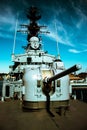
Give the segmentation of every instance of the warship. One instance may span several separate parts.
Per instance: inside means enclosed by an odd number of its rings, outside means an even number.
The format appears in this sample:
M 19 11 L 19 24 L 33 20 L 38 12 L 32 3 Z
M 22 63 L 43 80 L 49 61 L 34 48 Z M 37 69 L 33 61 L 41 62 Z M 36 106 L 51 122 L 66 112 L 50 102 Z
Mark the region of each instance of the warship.
M 81 68 L 81 66 L 77 64 L 68 69 L 65 69 L 64 64 L 60 58 L 55 56 L 51 55 L 44 51 L 42 49 L 41 36 L 40 38 L 39 33 L 43 33 L 39 30 L 45 27 L 46 29 L 46 26 L 40 26 L 36 23 L 41 17 L 40 13 L 38 16 L 38 9 L 35 7 L 30 7 L 30 8 L 27 13 L 27 17 L 30 21 L 29 25 L 25 24 L 20 26 L 27 29 L 27 39 L 28 43 L 24 50 L 26 50 L 24 54 L 12 54 L 12 57 L 14 64 L 9 67 L 10 68 L 9 75 L 5 77 L 3 81 L 2 94 L 2 98 L 0 102 L 0 130 L 20 130 L 18 129 L 25 130 L 29 129 L 38 130 L 44 129 L 47 130 L 86 130 L 87 128 L 87 104 L 83 102 L 76 100 L 71 100 L 70 98 L 71 90 L 70 85 L 69 74 Z M 68 110 L 65 112 L 66 108 Z
M 9 66 L 10 71 L 9 72 L 9 76 L 3 81 L 2 96 L 2 100 L 8 100 L 9 98 L 14 99 L 18 99 L 22 100 L 22 108 L 25 109 L 35 110 L 38 109 L 45 109 L 49 112 L 50 112 L 50 108 L 54 108 L 60 110 L 61 112 L 63 108 L 65 111 L 67 107 L 68 109 L 71 91 L 70 86 L 69 74 L 78 70 L 81 68 L 81 65 L 77 64 L 73 66 L 68 69 L 65 69 L 64 64 L 64 62 L 60 59 L 60 55 L 57 56 L 49 54 L 45 51 L 42 48 L 42 40 L 40 34 L 41 33 L 50 33 L 47 31 L 41 31 L 42 28 L 46 28 L 46 26 L 41 25 L 41 27 L 38 23 L 38 22 L 41 18 L 41 16 L 39 12 L 37 7 L 31 7 L 27 10 L 26 14 L 28 21 L 29 19 L 29 24 L 21 24 L 21 28 L 23 28 L 23 31 L 22 29 L 17 31 L 20 32 L 27 33 L 27 44 L 24 48 L 26 53 L 22 54 L 12 54 L 12 60 L 14 63 L 14 65 Z

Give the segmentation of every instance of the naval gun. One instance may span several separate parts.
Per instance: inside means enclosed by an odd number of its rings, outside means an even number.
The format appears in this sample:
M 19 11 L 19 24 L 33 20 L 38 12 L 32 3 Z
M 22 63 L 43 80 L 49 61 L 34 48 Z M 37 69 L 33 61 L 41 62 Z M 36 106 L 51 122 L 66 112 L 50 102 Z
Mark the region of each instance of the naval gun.
M 50 110 L 50 93 L 52 90 L 52 82 L 59 79 L 59 78 L 63 78 L 62 77 L 67 75 L 80 69 L 81 69 L 81 65 L 76 64 L 76 65 L 73 66 L 68 69 L 61 72 L 49 78 L 45 77 L 43 81 L 44 87 L 43 86 L 43 91 L 46 96 L 46 108 L 47 112 L 48 112 L 53 116 L 54 116 L 52 112 Z M 59 110 L 62 110 L 62 107 L 60 107 L 61 109 Z M 67 78 L 66 83 L 68 80 Z M 59 113 L 61 113 L 60 111 Z M 67 104 L 67 106 L 68 106 L 68 105 Z M 65 107 L 65 106 L 64 105 L 64 107 Z
M 51 86 L 52 82 L 53 81 L 58 80 L 58 79 L 63 77 L 67 75 L 80 69 L 81 69 L 81 65 L 79 64 L 77 64 L 73 66 L 55 75 L 49 78 L 47 77 L 46 76 L 43 80 L 43 92 L 44 92 L 46 96 L 52 91 L 52 84 Z M 68 77 L 65 81 L 66 83 L 68 81 Z
M 23 108 L 34 109 L 48 108 L 47 109 L 49 112 L 49 108 L 54 107 L 52 108 L 56 108 L 60 106 L 60 105 L 67 106 L 69 103 L 69 93 L 70 95 L 69 88 L 70 84 L 69 79 L 69 74 L 78 70 L 81 68 L 81 65 L 75 65 L 70 68 L 65 70 L 63 69 L 62 68 L 59 72 L 59 69 L 56 70 L 56 74 L 54 70 L 50 69 L 49 70 L 47 69 L 45 67 L 45 71 L 43 68 L 39 69 L 40 68 L 30 69 L 26 68 L 23 80 L 24 78 L 24 87 L 25 89 L 23 103 Z M 44 70 L 45 72 L 45 76 L 47 76 L 43 78 L 43 76 L 42 71 Z M 49 75 L 52 70 L 53 74 L 49 78 L 48 73 Z M 49 74 L 48 72 L 49 71 Z
M 81 69 L 81 65 L 79 64 L 77 64 L 63 71 L 62 72 L 55 75 L 51 77 L 46 79 L 46 80 L 43 81 L 49 83 L 64 76 L 76 71 L 80 69 Z

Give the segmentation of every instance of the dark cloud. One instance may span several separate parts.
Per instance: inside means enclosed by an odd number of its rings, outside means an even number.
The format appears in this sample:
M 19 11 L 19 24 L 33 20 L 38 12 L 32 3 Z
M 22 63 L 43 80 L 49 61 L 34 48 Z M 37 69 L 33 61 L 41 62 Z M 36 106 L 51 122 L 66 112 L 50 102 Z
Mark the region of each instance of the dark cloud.
M 72 17 L 78 18 L 78 16 L 76 12 L 75 8 L 77 8 L 81 9 L 84 14 L 86 15 L 87 11 L 86 9 L 87 5 L 87 0 L 84 0 L 84 3 L 83 0 L 52 0 L 54 1 L 50 0 L 45 0 L 47 1 L 43 0 L 0 0 L 0 13 L 4 13 L 2 14 L 6 13 L 8 7 L 9 9 L 10 7 L 10 11 L 15 12 L 13 13 L 24 11 L 22 10 L 26 11 L 26 9 L 33 5 L 34 6 L 36 6 L 41 9 L 42 13 L 46 15 L 43 15 L 47 17 L 45 18 L 52 19 L 52 17 L 56 14 L 58 18 L 62 21 L 66 22 L 66 21 L 65 19 L 70 18 L 67 21 L 68 21 L 72 21 Z

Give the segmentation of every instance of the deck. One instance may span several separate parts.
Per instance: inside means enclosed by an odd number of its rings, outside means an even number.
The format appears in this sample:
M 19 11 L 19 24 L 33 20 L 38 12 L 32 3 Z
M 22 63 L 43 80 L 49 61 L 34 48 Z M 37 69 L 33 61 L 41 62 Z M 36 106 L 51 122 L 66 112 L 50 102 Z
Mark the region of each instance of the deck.
M 0 102 L 0 130 L 86 130 L 87 128 L 87 103 L 82 102 L 77 100 L 71 100 L 70 103 L 70 107 L 69 111 L 66 112 L 66 114 L 61 116 L 56 113 L 56 111 L 52 110 L 51 110 L 55 116 L 56 117 L 52 117 L 45 111 L 47 110 L 41 110 L 33 112 L 23 112 L 22 109 L 22 103 L 19 101 L 12 100 L 10 101 Z

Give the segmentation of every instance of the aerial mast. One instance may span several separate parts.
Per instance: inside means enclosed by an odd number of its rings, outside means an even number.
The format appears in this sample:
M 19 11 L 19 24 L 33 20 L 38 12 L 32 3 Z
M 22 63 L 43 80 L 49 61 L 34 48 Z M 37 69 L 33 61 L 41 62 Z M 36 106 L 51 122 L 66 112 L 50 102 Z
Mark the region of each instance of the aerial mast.
M 14 40 L 13 45 L 13 49 L 12 54 L 14 54 L 16 41 L 16 36 L 17 30 L 18 18 L 18 14 L 17 12 L 17 17 L 15 27 Z
M 57 31 L 56 18 L 55 20 L 55 24 L 56 36 L 56 40 L 57 52 L 57 58 L 60 59 L 60 55 L 59 48 L 58 38 Z

